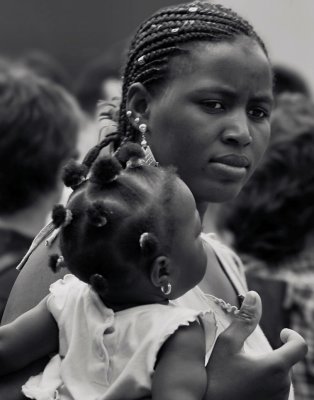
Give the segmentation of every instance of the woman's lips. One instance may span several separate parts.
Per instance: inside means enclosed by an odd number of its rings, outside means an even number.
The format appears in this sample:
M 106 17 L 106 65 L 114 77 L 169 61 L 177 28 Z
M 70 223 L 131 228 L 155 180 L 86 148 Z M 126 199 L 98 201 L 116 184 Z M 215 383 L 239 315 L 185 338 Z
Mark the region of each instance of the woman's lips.
M 233 154 L 228 154 L 211 159 L 208 166 L 212 174 L 217 177 L 227 181 L 231 180 L 232 181 L 239 181 L 246 177 L 250 163 L 249 159 L 246 156 Z
M 216 163 L 223 164 L 228 166 L 241 168 L 245 168 L 249 167 L 250 163 L 248 158 L 243 155 L 229 154 L 223 156 L 217 157 L 211 160 L 211 163 Z

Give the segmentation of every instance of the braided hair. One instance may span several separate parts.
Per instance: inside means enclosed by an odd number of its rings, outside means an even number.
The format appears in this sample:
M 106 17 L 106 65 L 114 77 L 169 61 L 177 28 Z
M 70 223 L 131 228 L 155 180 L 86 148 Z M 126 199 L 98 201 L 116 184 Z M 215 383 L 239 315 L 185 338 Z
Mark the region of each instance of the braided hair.
M 55 271 L 64 265 L 80 279 L 91 284 L 98 294 L 105 298 L 108 291 L 125 287 L 136 280 L 136 270 L 149 274 L 149 266 L 158 255 L 170 250 L 173 233 L 176 228 L 173 218 L 173 196 L 177 177 L 173 168 L 157 168 L 143 164 L 144 153 L 139 144 L 129 143 L 120 148 L 119 159 L 115 156 L 99 156 L 96 161 L 89 157 L 87 164 L 69 163 L 64 172 L 64 182 L 74 189 L 66 207 L 58 205 L 54 209 L 52 215 L 55 226 L 60 229 L 60 240 L 61 258 L 55 255 L 51 257 L 50 267 Z
M 131 43 L 125 68 L 122 91 L 122 98 L 119 119 L 120 144 L 129 141 L 137 141 L 139 135 L 136 129 L 131 125 L 126 116 L 126 104 L 128 90 L 133 83 L 139 82 L 149 88 L 158 84 L 158 88 L 170 77 L 170 63 L 174 56 L 188 52 L 182 46 L 188 43 L 203 41 L 214 42 L 231 41 L 241 35 L 249 37 L 256 41 L 268 57 L 265 46 L 250 24 L 233 11 L 218 4 L 214 4 L 203 1 L 194 1 L 196 2 L 167 7 L 158 11 L 140 25 Z

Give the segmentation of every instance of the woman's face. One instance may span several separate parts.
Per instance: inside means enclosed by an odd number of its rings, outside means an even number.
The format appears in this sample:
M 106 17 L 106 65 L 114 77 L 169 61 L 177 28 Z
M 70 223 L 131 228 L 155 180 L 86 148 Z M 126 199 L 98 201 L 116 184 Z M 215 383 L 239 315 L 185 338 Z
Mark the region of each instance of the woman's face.
M 150 98 L 148 106 L 149 111 L 147 119 L 148 130 L 147 139 L 155 157 L 162 165 L 176 165 L 179 175 L 191 190 L 198 204 L 205 202 L 219 202 L 229 200 L 236 196 L 253 172 L 268 144 L 270 133 L 270 114 L 272 106 L 272 74 L 268 59 L 257 43 L 249 38 L 241 37 L 232 42 L 210 43 L 200 43 L 191 50 L 190 63 L 183 67 L 177 76 L 173 70 L 173 77 L 158 94 Z

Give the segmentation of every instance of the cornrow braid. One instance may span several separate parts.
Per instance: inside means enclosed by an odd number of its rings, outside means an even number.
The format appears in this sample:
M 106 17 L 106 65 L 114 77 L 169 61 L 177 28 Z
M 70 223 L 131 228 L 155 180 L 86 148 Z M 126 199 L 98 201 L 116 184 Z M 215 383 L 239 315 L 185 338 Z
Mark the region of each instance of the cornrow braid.
M 131 43 L 123 76 L 122 98 L 119 117 L 119 129 L 120 135 L 117 145 L 130 141 L 138 141 L 139 134 L 126 117 L 126 104 L 129 87 L 135 82 L 139 82 L 148 87 L 153 84 L 165 81 L 169 76 L 170 62 L 173 57 L 187 52 L 181 45 L 194 41 L 203 41 L 216 42 L 230 40 L 240 35 L 248 36 L 257 42 L 268 58 L 267 51 L 263 42 L 249 23 L 233 11 L 220 5 L 202 1 L 172 6 L 161 9 L 145 21 L 138 29 Z

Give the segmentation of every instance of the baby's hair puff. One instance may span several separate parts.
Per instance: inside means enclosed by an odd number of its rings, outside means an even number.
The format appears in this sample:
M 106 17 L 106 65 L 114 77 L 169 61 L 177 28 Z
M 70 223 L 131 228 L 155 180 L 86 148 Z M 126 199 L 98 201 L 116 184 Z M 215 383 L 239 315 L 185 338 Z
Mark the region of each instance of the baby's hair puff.
M 96 161 L 91 169 L 90 181 L 95 184 L 102 186 L 110 183 L 117 179 L 118 175 L 122 171 L 122 166 L 118 160 L 114 157 L 108 156 L 104 156 Z
M 138 273 L 149 274 L 154 257 L 169 250 L 171 234 L 175 224 L 172 215 L 173 206 L 171 199 L 177 187 L 177 176 L 172 168 L 160 168 L 144 165 L 142 161 L 144 154 L 139 144 L 127 143 L 120 148 L 117 156 L 99 155 L 90 166 L 90 171 L 86 174 L 87 170 L 83 168 L 85 176 L 84 183 L 74 185 L 74 189 L 66 207 L 58 205 L 53 209 L 53 221 L 56 227 L 60 229 L 60 247 L 64 262 L 56 256 L 52 258 L 50 265 L 54 270 L 65 264 L 70 271 L 80 279 L 90 284 L 102 297 L 109 296 L 111 291 L 125 287 L 135 280 Z M 74 168 L 74 175 L 80 175 L 75 171 L 80 171 L 81 166 L 77 164 Z
M 62 178 L 65 185 L 65 186 L 69 187 L 73 189 L 77 186 L 81 184 L 86 178 L 88 172 L 88 168 L 83 164 L 80 164 L 74 160 L 72 160 L 64 167 L 63 171 L 63 175 Z

